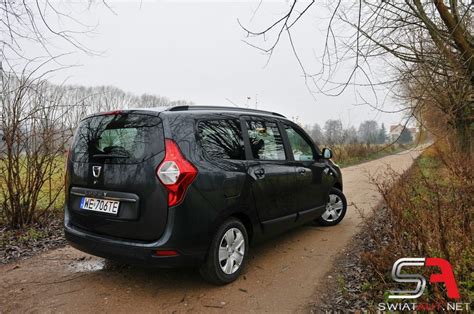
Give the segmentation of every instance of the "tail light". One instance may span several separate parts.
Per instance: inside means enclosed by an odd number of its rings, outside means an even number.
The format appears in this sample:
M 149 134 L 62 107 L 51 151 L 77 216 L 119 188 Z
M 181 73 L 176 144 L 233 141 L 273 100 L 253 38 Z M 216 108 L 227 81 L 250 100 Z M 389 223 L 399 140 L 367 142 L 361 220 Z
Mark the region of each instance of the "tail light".
M 190 162 L 185 159 L 176 143 L 170 139 L 165 139 L 165 157 L 157 169 L 157 176 L 161 182 L 168 190 L 168 204 L 170 207 L 179 204 L 184 198 L 187 189 L 197 175 L 197 170 Z

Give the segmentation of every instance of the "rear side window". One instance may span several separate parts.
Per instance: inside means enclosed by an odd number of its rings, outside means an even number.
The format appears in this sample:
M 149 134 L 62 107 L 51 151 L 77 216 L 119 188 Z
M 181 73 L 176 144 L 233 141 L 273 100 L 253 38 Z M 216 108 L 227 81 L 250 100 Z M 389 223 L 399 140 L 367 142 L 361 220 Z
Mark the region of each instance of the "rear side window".
M 201 143 L 204 150 L 208 156 L 214 159 L 224 159 L 245 160 L 244 142 L 242 137 L 242 133 L 239 120 L 234 119 L 222 120 L 211 120 L 199 122 L 198 126 Z
M 247 125 L 251 149 L 254 158 L 262 160 L 285 160 L 286 158 L 282 137 L 280 133 L 277 125 L 275 122 L 250 120 L 252 121 L 247 121 Z
M 144 114 L 130 113 L 125 112 L 118 114 L 93 116 L 82 121 L 77 130 L 73 141 L 71 155 L 72 160 L 78 162 L 132 163 L 138 163 L 150 158 L 160 152 L 164 150 L 164 141 L 161 121 L 158 117 Z

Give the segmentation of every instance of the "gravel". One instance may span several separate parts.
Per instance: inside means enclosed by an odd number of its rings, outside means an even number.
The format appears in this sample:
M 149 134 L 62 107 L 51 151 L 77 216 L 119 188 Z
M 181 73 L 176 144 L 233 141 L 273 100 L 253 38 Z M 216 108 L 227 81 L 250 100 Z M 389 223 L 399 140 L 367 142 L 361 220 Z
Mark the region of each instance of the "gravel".
M 333 268 L 326 276 L 325 282 L 321 284 L 315 301 L 308 306 L 311 313 L 330 312 L 357 313 L 376 310 L 375 307 L 378 302 L 383 302 L 384 287 L 382 278 L 366 263 L 364 263 L 362 256 L 364 253 L 373 251 L 378 248 L 371 237 L 371 232 L 383 232 L 388 227 L 385 225 L 386 209 L 382 209 L 372 218 L 370 226 L 364 225 L 358 233 L 353 238 L 345 250 L 336 257 L 336 261 Z

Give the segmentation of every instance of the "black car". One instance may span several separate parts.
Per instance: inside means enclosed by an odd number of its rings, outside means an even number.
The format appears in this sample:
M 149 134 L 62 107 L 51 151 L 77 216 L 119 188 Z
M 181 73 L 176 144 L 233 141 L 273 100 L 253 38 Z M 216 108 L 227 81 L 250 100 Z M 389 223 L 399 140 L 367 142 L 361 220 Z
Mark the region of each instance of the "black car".
M 333 156 L 329 149 L 319 150 L 312 140 L 299 126 L 277 113 L 249 109 L 203 106 L 179 106 L 164 110 L 154 109 L 121 110 L 88 116 L 82 120 L 75 134 L 67 159 L 65 216 L 65 234 L 70 244 L 78 249 L 91 254 L 128 263 L 172 267 L 191 265 L 199 266 L 202 275 L 209 281 L 220 284 L 229 283 L 239 276 L 247 257 L 250 244 L 294 227 L 315 221 L 323 225 L 335 225 L 343 219 L 348 205 L 344 196 L 340 169 L 329 159 Z

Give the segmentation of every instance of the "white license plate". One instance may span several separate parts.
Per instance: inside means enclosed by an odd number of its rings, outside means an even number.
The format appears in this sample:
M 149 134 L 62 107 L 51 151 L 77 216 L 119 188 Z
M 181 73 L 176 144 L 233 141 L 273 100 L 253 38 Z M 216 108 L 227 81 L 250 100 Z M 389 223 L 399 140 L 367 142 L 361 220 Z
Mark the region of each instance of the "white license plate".
M 81 210 L 82 209 L 110 214 L 117 215 L 120 203 L 119 201 L 112 200 L 108 200 L 86 197 L 82 197 L 80 205 Z

